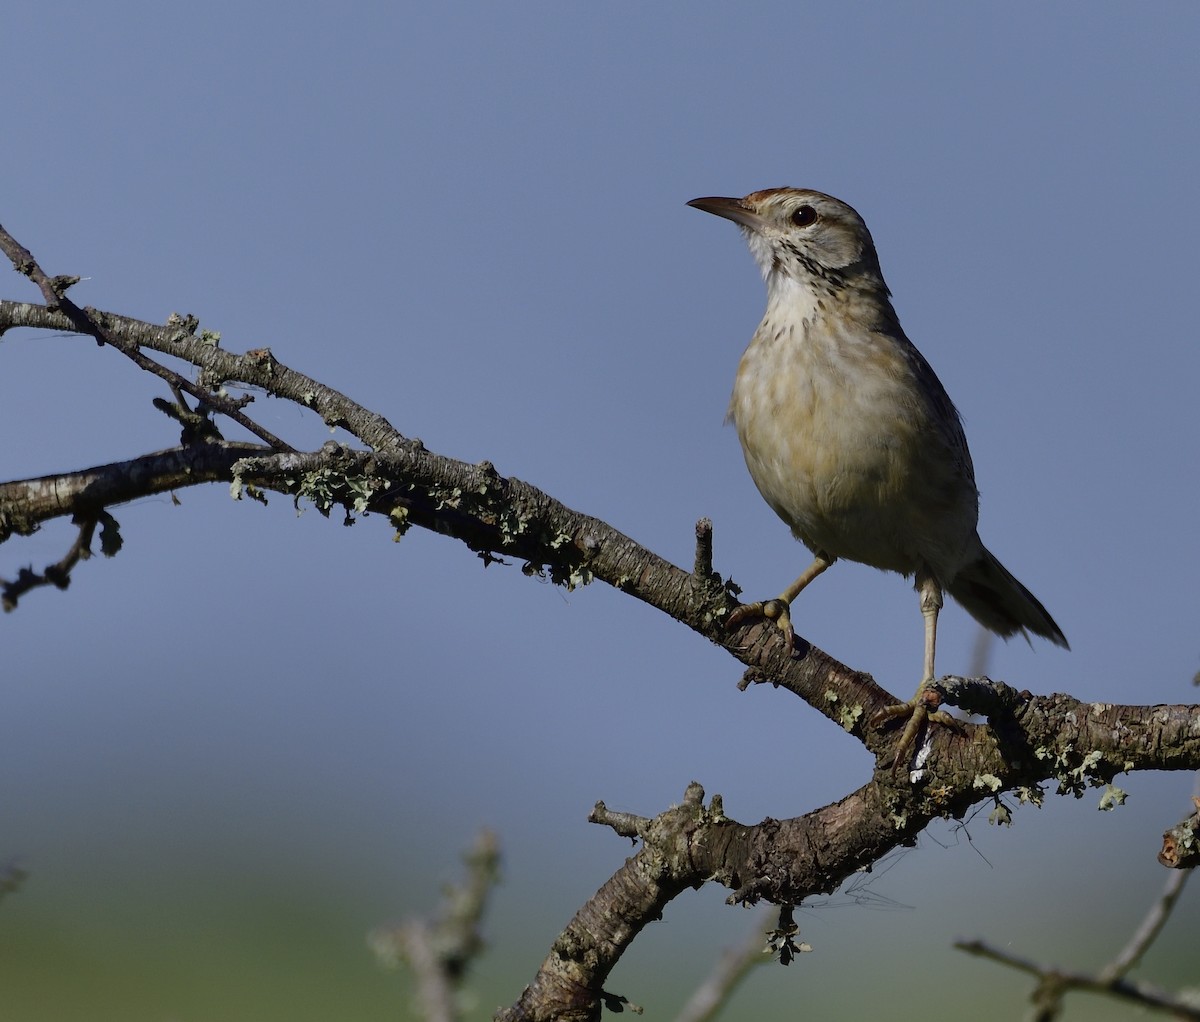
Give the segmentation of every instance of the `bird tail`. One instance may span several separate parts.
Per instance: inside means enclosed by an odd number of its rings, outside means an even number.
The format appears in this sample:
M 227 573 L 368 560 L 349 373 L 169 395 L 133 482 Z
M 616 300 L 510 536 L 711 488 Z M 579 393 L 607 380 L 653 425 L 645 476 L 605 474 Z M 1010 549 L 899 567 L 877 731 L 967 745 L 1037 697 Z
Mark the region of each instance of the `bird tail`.
M 1033 633 L 1065 648 L 1070 648 L 1061 630 L 1040 602 L 987 550 L 983 549 L 980 557 L 958 573 L 948 588 L 949 594 L 958 602 L 983 626 L 1006 639 L 1016 634 Z

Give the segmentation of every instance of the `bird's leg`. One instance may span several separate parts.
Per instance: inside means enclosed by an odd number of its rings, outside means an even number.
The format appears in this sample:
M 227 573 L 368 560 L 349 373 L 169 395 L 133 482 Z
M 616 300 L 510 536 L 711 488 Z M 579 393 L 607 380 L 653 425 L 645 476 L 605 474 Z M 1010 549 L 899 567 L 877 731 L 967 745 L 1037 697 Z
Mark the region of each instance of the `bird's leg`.
M 924 653 L 922 678 L 913 699 L 909 702 L 885 707 L 876 713 L 871 720 L 872 726 L 878 726 L 895 717 L 907 717 L 907 723 L 899 741 L 892 765 L 893 773 L 908 755 L 920 731 L 927 721 L 953 725 L 955 720 L 946 713 L 936 711 L 941 702 L 936 693 L 927 689 L 935 679 L 935 662 L 937 619 L 943 604 L 942 587 L 931 573 L 923 569 L 917 573 L 917 586 L 924 623 Z
M 778 598 L 741 605 L 731 612 L 726 621 L 726 629 L 733 630 L 746 621 L 761 617 L 773 620 L 784 633 L 786 646 L 790 651 L 794 645 L 794 631 L 790 619 L 790 605 L 802 590 L 833 564 L 836 557 L 817 552 L 812 563 Z
M 943 596 L 941 587 L 931 574 L 923 573 L 919 578 L 920 604 L 924 622 L 924 644 L 923 675 L 916 694 L 919 697 L 925 686 L 933 681 L 935 676 L 935 663 L 937 620 L 943 605 Z

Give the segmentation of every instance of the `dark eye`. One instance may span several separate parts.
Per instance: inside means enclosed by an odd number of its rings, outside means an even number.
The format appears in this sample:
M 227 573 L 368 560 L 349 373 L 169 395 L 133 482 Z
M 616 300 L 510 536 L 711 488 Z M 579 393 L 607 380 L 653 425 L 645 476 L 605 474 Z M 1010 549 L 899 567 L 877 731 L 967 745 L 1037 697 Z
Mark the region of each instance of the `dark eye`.
M 793 224 L 798 227 L 806 227 L 811 225 L 818 219 L 818 215 L 816 211 L 812 206 L 806 205 L 802 205 L 793 212 L 790 219 Z

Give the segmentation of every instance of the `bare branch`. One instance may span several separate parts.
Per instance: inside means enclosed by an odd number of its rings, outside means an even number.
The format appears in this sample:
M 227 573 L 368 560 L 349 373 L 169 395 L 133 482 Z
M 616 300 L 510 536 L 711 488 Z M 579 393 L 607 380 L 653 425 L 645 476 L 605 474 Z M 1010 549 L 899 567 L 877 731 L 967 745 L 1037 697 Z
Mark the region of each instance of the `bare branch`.
M 183 320 L 163 326 L 88 308 L 86 321 L 82 325 L 57 308 L 0 300 L 0 334 L 15 326 L 92 335 L 102 330 L 104 341 L 125 354 L 135 353 L 141 348 L 149 348 L 191 363 L 201 371 L 197 385 L 177 376 L 171 382 L 257 434 L 262 429 L 242 415 L 235 402 L 222 398 L 218 389 L 227 381 L 247 384 L 316 412 L 329 427 L 340 427 L 373 449 L 382 450 L 409 443 L 384 417 L 367 410 L 335 390 L 281 364 L 268 348 L 255 348 L 239 356 L 220 349 L 209 335 L 193 336 L 194 321 Z M 279 441 L 267 440 L 269 445 L 281 450 L 291 450 Z
M 1124 976 L 1137 965 L 1158 936 L 1178 901 L 1191 872 L 1178 870 L 1168 874 L 1163 890 L 1125 947 L 1097 976 L 1099 983 L 1110 983 Z
M 14 239 L 4 228 L 0 225 L 0 248 L 9 258 L 17 272 L 29 277 L 40 290 L 48 306 L 55 309 L 64 307 L 66 290 L 80 279 L 79 277 L 48 277 L 38 264 L 31 252 Z M 72 303 L 68 303 L 71 309 L 77 309 Z
M 1178 1019 L 1200 1020 L 1200 1006 L 1190 1003 L 1152 985 L 1121 979 L 1106 982 L 1094 975 L 1047 967 L 991 946 L 981 941 L 956 941 L 953 946 L 970 954 L 989 959 L 1038 978 L 1038 986 L 1030 998 L 1040 1009 L 1039 1020 L 1056 1017 L 1058 1004 L 1066 991 L 1075 990 L 1106 994 L 1156 1010 L 1170 1012 Z
M 41 523 L 58 517 L 93 514 L 98 510 L 144 497 L 206 483 L 231 480 L 233 466 L 244 457 L 267 450 L 261 446 L 245 443 L 222 442 L 185 448 L 176 448 L 92 468 L 0 484 L 0 542 L 14 535 L 26 535 L 35 531 Z
M 430 919 L 411 919 L 395 927 L 380 928 L 369 935 L 368 942 L 381 962 L 390 967 L 406 960 L 416 977 L 423 1016 L 428 1022 L 453 1022 L 459 1016 L 455 1003 L 455 990 L 460 986 L 469 966 L 485 948 L 479 929 L 489 895 L 498 879 L 499 847 L 494 833 L 484 830 L 463 858 L 468 867 L 466 884 L 446 888 L 444 905 L 440 913 Z
M 39 573 L 29 568 L 22 569 L 14 581 L 0 580 L 0 605 L 6 613 L 15 609 L 21 596 L 33 589 L 43 586 L 52 586 L 59 589 L 66 589 L 69 584 L 71 571 L 79 561 L 90 556 L 90 546 L 96 525 L 103 519 L 107 528 L 115 528 L 115 522 L 107 512 L 100 511 L 96 515 L 77 517 L 78 534 L 65 556 Z M 119 546 L 119 540 L 112 545 Z
M 713 567 L 713 524 L 710 518 L 705 517 L 697 521 L 695 529 L 696 535 L 696 548 L 693 571 L 698 578 L 709 579 L 716 578 Z
M 24 882 L 28 877 L 28 872 L 15 861 L 11 860 L 0 866 L 0 901 L 8 895 L 19 891 Z
M 45 311 L 62 317 L 65 324 L 57 328 L 91 336 L 100 344 L 110 344 L 129 358 L 140 368 L 162 378 L 177 393 L 185 391 L 232 419 L 276 449 L 287 450 L 292 449 L 244 414 L 237 403 L 192 382 L 143 354 L 138 345 L 129 343 L 126 338 L 111 330 L 102 315 L 89 308 L 82 309 L 66 296 L 66 288 L 79 281 L 78 277 L 48 277 L 31 253 L 0 226 L 0 250 L 7 254 L 16 270 L 29 277 L 39 288 L 47 302 Z M 8 322 L 0 316 L 0 336 L 11 326 L 22 324 Z
M 709 1022 L 727 1003 L 736 989 L 755 967 L 774 960 L 764 951 L 767 911 L 760 910 L 755 915 L 755 922 L 740 945 L 727 949 L 721 954 L 710 973 L 694 991 L 676 1017 L 675 1022 Z
M 1124 978 L 1141 960 L 1159 935 L 1170 916 L 1191 872 L 1177 869 L 1168 875 L 1164 889 L 1126 945 L 1111 962 L 1092 976 L 1074 973 L 1064 973 L 1056 968 L 1036 964 L 990 947 L 978 941 L 955 944 L 961 949 L 988 957 L 1037 976 L 1040 981 L 1030 998 L 1035 1007 L 1035 1019 L 1048 1022 L 1061 1014 L 1066 993 L 1074 989 L 1093 990 L 1119 996 L 1128 996 L 1131 990 L 1139 1001 L 1163 1010 L 1179 1012 L 1179 1001 L 1171 995 L 1146 985 L 1125 982 Z M 1200 1018 L 1200 1005 L 1194 1002 L 1173 1017 L 1182 1018 Z

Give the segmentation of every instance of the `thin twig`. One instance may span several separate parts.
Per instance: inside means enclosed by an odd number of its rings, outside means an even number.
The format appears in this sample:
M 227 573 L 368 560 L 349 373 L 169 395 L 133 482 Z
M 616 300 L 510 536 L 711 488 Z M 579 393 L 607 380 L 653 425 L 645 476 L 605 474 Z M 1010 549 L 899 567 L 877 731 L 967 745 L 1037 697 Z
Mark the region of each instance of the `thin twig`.
M 200 386 L 143 354 L 137 344 L 131 343 L 108 329 L 93 310 L 79 307 L 66 294 L 67 288 L 78 281 L 78 277 L 48 277 L 30 251 L 19 243 L 0 224 L 0 248 L 10 259 L 15 269 L 29 278 L 37 285 L 50 309 L 60 312 L 68 318 L 76 331 L 94 337 L 98 343 L 110 345 L 130 359 L 140 368 L 164 380 L 176 395 L 183 391 L 236 422 L 276 450 L 291 451 L 295 449 L 243 413 L 238 402 Z
M 90 556 L 90 545 L 96 527 L 102 516 L 110 524 L 113 520 L 103 511 L 96 515 L 75 519 L 79 529 L 76 537 L 64 557 L 39 572 L 26 567 L 20 570 L 15 581 L 0 580 L 0 607 L 6 612 L 15 609 L 21 596 L 31 590 L 44 586 L 53 586 L 59 589 L 66 589 L 69 585 L 71 572 L 78 562 Z
M 708 1022 L 727 1004 L 736 989 L 756 966 L 775 961 L 774 957 L 766 953 L 764 932 L 769 928 L 770 909 L 763 908 L 756 911 L 753 924 L 742 944 L 724 950 L 718 958 L 709 974 L 693 992 L 676 1017 L 675 1022 Z
M 484 949 L 480 926 L 489 896 L 497 881 L 499 873 L 499 847 L 495 834 L 484 829 L 463 858 L 468 868 L 465 884 L 447 887 L 442 910 L 430 918 L 413 918 L 393 927 L 378 928 L 368 936 L 368 942 L 382 964 L 392 968 L 404 960 L 415 976 L 424 1022 L 454 1022 L 458 1015 L 455 993 L 471 965 Z
M 1136 966 L 1157 937 L 1169 918 L 1191 874 L 1191 870 L 1171 870 L 1168 874 L 1163 890 L 1127 944 L 1110 963 L 1097 974 L 1098 983 L 1108 984 L 1124 976 Z
M 1191 873 L 1189 869 L 1176 869 L 1169 872 L 1162 892 L 1124 948 L 1099 974 L 1101 981 L 1111 981 L 1123 976 L 1136 966 L 1157 937 L 1174 909 Z M 1192 796 L 1195 802 L 1200 795 L 1200 774 L 1196 775 Z
M 1104 982 L 1096 975 L 1050 968 L 993 947 L 981 941 L 955 941 L 954 947 L 973 955 L 986 958 L 1036 977 L 1041 982 L 1061 986 L 1062 990 L 1077 990 L 1111 995 L 1156 1010 L 1174 1012 L 1179 1019 L 1200 1020 L 1200 1007 L 1180 999 L 1169 992 L 1148 984 L 1119 979 L 1112 982 Z

